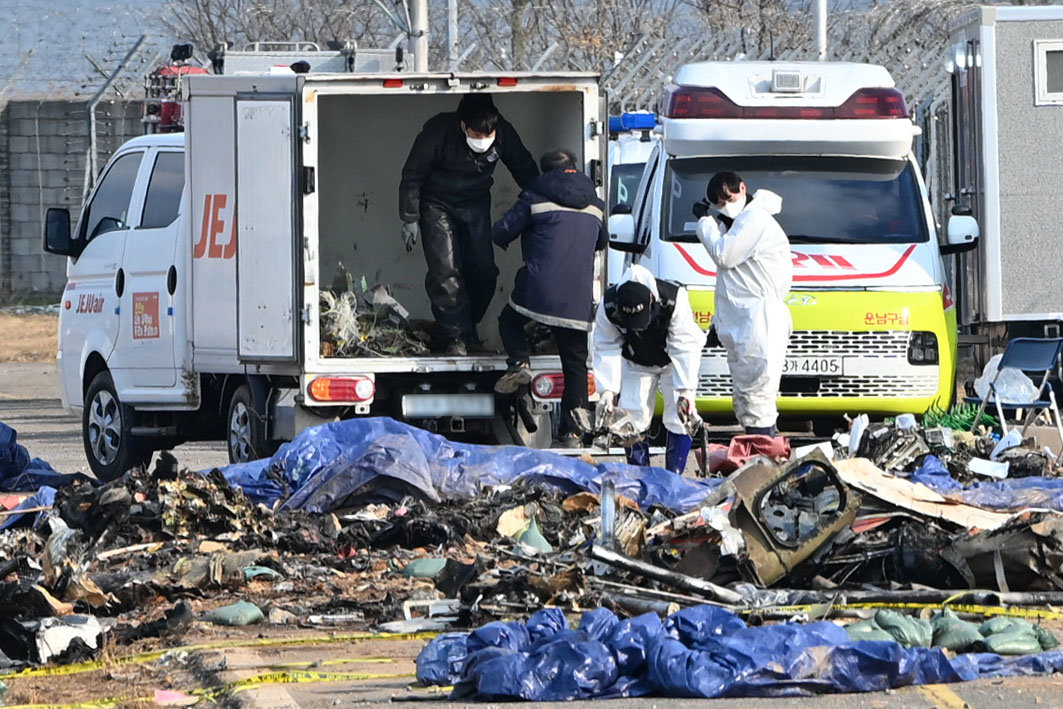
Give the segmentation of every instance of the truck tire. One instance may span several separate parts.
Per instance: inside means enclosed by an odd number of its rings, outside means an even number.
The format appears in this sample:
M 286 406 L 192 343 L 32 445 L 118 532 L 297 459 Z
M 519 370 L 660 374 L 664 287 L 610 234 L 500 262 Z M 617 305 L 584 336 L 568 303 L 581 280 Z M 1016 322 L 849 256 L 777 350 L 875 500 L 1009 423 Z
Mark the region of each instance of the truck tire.
M 106 482 L 116 479 L 134 467 L 146 465 L 152 453 L 129 433 L 135 420 L 132 408 L 121 403 L 116 392 L 111 375 L 105 371 L 97 374 L 90 383 L 86 393 L 83 414 L 83 442 L 90 469 L 99 480 Z
M 271 455 L 269 443 L 266 439 L 266 414 L 257 411 L 250 388 L 245 382 L 235 390 L 230 400 L 226 420 L 226 439 L 229 459 L 230 463 L 244 463 Z

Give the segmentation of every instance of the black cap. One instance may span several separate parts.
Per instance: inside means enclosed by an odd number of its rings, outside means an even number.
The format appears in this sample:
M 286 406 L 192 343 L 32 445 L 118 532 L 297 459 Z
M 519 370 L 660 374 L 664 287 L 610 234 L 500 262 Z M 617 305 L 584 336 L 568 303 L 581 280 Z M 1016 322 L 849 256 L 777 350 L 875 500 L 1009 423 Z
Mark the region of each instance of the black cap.
M 624 329 L 637 330 L 645 330 L 650 323 L 651 315 L 652 293 L 648 287 L 635 281 L 628 281 L 621 284 L 616 290 L 616 310 L 619 320 L 618 325 Z

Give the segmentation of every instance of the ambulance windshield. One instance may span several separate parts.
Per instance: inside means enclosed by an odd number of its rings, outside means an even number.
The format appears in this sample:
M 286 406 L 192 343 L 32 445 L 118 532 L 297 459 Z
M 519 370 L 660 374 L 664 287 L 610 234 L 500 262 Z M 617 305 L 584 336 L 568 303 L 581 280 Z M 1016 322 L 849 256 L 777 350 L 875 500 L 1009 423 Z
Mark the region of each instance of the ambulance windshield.
M 758 156 L 752 157 L 696 158 L 675 158 L 670 161 L 665 187 L 669 196 L 665 217 L 665 240 L 695 242 L 695 219 L 691 211 L 693 204 L 704 198 L 708 179 L 718 171 L 738 172 L 751 192 L 765 188 L 782 196 L 782 210 L 776 217 L 792 243 L 915 243 L 929 240 L 914 168 L 907 160 L 812 156 Z
M 640 185 L 645 163 L 614 164 L 610 169 L 611 174 L 610 187 L 610 210 L 619 204 L 631 206 Z

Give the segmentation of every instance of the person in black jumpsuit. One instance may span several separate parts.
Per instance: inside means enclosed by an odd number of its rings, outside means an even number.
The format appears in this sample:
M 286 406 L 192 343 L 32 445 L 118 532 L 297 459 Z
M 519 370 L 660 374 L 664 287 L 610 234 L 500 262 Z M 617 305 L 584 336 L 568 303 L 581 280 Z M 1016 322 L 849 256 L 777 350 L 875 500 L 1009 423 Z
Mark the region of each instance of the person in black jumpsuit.
M 402 234 L 408 252 L 412 250 L 420 236 L 427 264 L 425 285 L 435 319 L 448 341 L 448 354 L 466 355 L 468 345 L 479 346 L 476 328 L 486 313 L 495 289 L 498 275 L 491 238 L 490 191 L 497 162 L 503 162 L 523 190 L 538 176 L 537 166 L 512 125 L 499 114 L 488 94 L 469 94 L 463 97 L 456 112 L 438 114 L 427 121 L 414 142 L 401 175 L 399 212 L 403 223 Z

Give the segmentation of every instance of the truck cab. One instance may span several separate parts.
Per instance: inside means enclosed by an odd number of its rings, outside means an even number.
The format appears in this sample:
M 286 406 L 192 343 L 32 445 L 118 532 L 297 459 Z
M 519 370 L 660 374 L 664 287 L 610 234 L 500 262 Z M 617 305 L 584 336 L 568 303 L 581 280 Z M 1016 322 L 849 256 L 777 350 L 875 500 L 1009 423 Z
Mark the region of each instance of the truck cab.
M 661 139 L 649 156 L 631 214 L 610 217 L 611 247 L 628 252 L 628 260 L 646 265 L 656 276 L 685 284 L 698 322 L 707 329 L 713 318 L 716 267 L 696 237 L 692 205 L 704 198 L 707 180 L 718 171 L 738 172 L 750 191 L 768 189 L 782 196 L 782 212 L 776 217 L 791 242 L 795 282 L 787 301 L 795 324 L 786 359 L 778 407 L 782 414 L 805 418 L 863 412 L 883 414 L 922 413 L 934 405 L 947 406 L 953 396 L 957 324 L 926 189 L 911 151 L 917 130 L 889 73 L 879 66 L 841 62 L 701 62 L 683 66 L 663 93 L 660 106 Z M 702 359 L 697 399 L 698 409 L 712 416 L 731 412 L 731 381 L 723 349 L 707 348 Z

